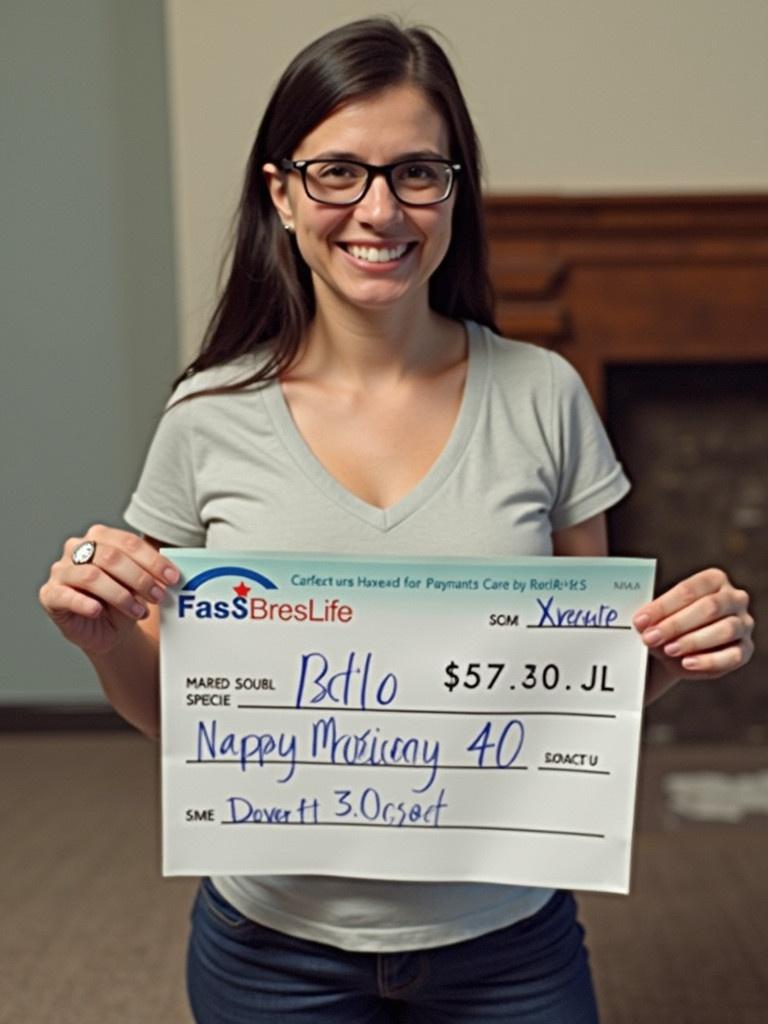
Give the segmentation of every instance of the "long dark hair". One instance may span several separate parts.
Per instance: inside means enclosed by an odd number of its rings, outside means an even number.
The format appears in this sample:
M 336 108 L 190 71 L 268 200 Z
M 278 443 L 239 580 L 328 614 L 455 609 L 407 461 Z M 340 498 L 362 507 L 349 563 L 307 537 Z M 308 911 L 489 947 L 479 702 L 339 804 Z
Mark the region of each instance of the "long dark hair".
M 402 28 L 388 18 L 370 18 L 349 23 L 320 37 L 297 55 L 280 78 L 261 121 L 249 159 L 238 211 L 229 276 L 204 336 L 200 353 L 175 382 L 263 347 L 266 357 L 249 378 L 201 393 L 222 393 L 277 378 L 294 360 L 305 331 L 314 313 L 315 301 L 310 272 L 274 208 L 262 170 L 263 164 L 291 157 L 303 138 L 342 103 L 404 82 L 422 88 L 448 125 L 451 158 L 462 165 L 452 220 L 452 237 L 447 253 L 428 283 L 430 308 L 452 319 L 470 319 L 494 328 L 493 297 L 487 266 L 487 250 L 481 200 L 479 145 L 455 74 L 443 50 L 423 28 Z

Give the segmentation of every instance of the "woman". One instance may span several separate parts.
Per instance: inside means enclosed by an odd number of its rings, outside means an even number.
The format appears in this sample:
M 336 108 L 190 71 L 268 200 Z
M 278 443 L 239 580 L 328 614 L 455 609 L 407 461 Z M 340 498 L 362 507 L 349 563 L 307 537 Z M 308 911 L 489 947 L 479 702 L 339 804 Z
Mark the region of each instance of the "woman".
M 606 555 L 605 513 L 629 488 L 584 389 L 566 362 L 542 349 L 497 338 L 493 322 L 481 214 L 477 144 L 461 92 L 446 57 L 428 33 L 372 18 L 329 33 L 298 54 L 276 87 L 257 135 L 247 173 L 230 276 L 200 354 L 180 380 L 162 420 L 125 519 L 145 536 L 99 525 L 69 541 L 41 591 L 42 604 L 67 638 L 86 651 L 115 709 L 149 736 L 158 736 L 158 605 L 179 576 L 160 545 L 411 555 Z M 206 878 L 197 897 L 189 953 L 189 992 L 199 1022 L 292 1020 L 318 1022 L 595 1021 L 596 1012 L 582 935 L 570 894 L 530 887 L 281 876 Z M 653 653 L 647 693 L 650 701 L 679 680 L 719 676 L 748 661 L 752 648 L 747 598 L 717 569 L 692 576 L 639 611 L 634 622 Z

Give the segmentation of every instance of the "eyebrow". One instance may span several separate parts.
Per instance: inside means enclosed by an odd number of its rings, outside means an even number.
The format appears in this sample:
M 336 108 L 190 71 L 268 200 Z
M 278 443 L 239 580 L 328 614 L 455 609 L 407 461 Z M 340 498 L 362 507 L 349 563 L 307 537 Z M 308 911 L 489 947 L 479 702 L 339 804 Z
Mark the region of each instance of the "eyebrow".
M 412 151 L 398 155 L 394 160 L 388 161 L 388 163 L 396 163 L 409 160 L 430 159 L 448 160 L 449 158 L 434 150 L 424 149 L 426 150 Z M 359 154 L 347 151 L 325 151 L 311 157 L 304 157 L 301 159 L 338 160 L 346 160 L 355 162 L 366 163 Z

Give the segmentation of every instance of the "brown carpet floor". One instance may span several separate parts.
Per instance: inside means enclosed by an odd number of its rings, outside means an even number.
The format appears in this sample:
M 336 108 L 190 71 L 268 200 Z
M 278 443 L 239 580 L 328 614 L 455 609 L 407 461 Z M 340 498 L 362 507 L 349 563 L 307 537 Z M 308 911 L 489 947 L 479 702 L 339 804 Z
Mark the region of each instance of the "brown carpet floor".
M 192 880 L 160 878 L 157 749 L 136 734 L 107 732 L 0 735 L 0 810 L 3 825 L 0 847 L 0 1023 L 9 1024 L 191 1024 L 184 993 L 183 969 L 188 911 L 196 883 Z M 580 893 L 581 916 L 587 928 L 603 1024 L 760 1024 L 768 1023 L 768 816 L 757 812 L 738 824 L 695 823 L 674 815 L 664 803 L 662 784 L 669 771 L 712 770 L 734 773 L 768 769 L 768 752 L 753 748 L 648 748 L 643 756 L 632 896 L 627 897 Z

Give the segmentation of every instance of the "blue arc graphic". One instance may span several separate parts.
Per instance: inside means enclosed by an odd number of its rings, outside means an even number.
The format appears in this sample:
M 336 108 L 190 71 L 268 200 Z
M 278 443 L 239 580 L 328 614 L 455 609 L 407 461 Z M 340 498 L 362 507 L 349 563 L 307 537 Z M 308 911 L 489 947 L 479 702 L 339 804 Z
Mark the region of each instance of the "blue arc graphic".
M 278 589 L 275 583 L 261 574 L 250 569 L 234 566 L 226 566 L 207 570 L 196 575 L 185 584 L 182 592 L 194 591 L 204 584 L 211 580 L 225 576 L 235 576 L 241 579 L 249 579 L 257 583 L 262 587 L 269 590 Z

